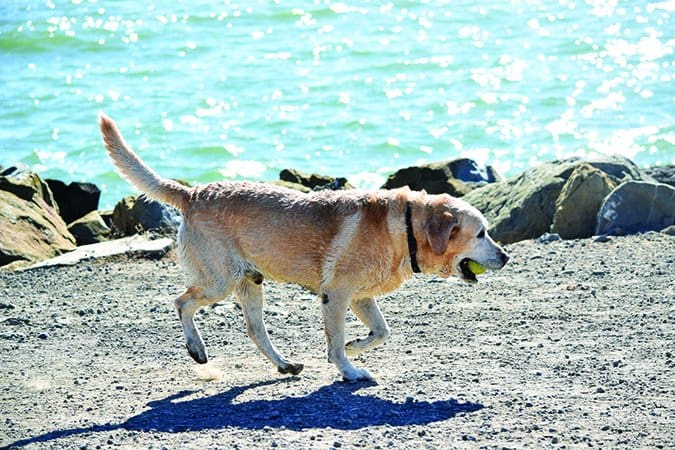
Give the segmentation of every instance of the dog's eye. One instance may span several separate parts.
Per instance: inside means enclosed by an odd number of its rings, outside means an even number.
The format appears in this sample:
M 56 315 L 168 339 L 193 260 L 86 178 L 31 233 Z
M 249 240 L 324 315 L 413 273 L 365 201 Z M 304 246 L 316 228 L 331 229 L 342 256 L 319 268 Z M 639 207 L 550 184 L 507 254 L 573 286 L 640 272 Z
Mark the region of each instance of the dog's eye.
M 479 239 L 483 239 L 485 236 L 485 229 L 482 229 L 477 235 L 476 237 Z

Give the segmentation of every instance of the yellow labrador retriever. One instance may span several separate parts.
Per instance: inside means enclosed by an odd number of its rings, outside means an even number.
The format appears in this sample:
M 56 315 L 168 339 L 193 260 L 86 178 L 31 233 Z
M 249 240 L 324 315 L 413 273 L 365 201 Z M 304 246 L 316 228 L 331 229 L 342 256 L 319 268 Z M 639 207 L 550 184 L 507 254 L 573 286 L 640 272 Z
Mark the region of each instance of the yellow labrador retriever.
M 348 358 L 382 344 L 389 335 L 389 328 L 373 297 L 393 290 L 417 271 L 444 277 L 455 275 L 475 283 L 476 277 L 467 265 L 472 260 L 490 269 L 501 269 L 509 257 L 487 234 L 487 222 L 480 212 L 465 202 L 447 195 L 430 195 L 405 189 L 369 192 L 355 190 L 303 193 L 269 184 L 248 182 L 219 182 L 188 187 L 161 177 L 143 163 L 125 142 L 113 120 L 102 114 L 99 123 L 105 145 L 113 162 L 122 175 L 149 198 L 173 205 L 181 211 L 184 220 L 178 234 L 178 249 L 181 261 L 191 278 L 188 289 L 174 301 L 184 332 L 189 353 L 198 364 L 207 362 L 207 352 L 193 319 L 198 308 L 217 302 L 234 293 L 242 306 L 248 334 L 263 354 L 273 362 L 281 373 L 299 374 L 303 364 L 286 360 L 270 341 L 263 319 L 263 278 L 296 283 L 318 294 L 321 302 L 329 362 L 335 363 L 345 381 L 370 380 L 371 376 L 366 370 L 355 367 Z M 345 317 L 348 306 L 370 331 L 367 337 L 345 343 Z

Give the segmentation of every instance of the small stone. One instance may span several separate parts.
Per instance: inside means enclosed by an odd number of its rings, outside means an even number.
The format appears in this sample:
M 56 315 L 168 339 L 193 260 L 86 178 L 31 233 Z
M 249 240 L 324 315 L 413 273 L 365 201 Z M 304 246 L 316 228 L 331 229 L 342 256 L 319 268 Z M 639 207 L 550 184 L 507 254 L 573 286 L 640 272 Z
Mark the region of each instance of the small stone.
M 31 322 L 27 319 L 23 318 L 12 317 L 10 317 L 3 320 L 2 323 L 8 325 L 12 326 L 23 325 L 27 325 Z
M 595 237 L 593 241 L 593 242 L 600 243 L 604 243 L 611 242 L 611 238 L 609 236 L 605 235 L 600 235 L 596 237 Z
M 675 225 L 671 225 L 661 230 L 660 232 L 667 235 L 674 236 L 675 236 Z
M 536 242 L 541 243 L 548 243 L 557 241 L 561 240 L 561 238 L 558 234 L 554 233 L 545 233 L 540 236 L 540 237 L 536 239 Z
M 45 332 L 39 333 L 37 337 L 44 340 L 49 338 L 49 333 Z

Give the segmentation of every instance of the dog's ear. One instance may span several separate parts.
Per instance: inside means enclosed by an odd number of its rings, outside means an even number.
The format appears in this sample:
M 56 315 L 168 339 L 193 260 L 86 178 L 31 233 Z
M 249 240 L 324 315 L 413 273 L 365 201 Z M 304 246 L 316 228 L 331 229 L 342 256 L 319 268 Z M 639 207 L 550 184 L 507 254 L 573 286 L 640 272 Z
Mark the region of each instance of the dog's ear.
M 425 225 L 425 233 L 429 244 L 435 254 L 440 255 L 444 254 L 447 249 L 450 238 L 458 229 L 458 222 L 457 218 L 447 211 L 434 213 L 430 218 Z

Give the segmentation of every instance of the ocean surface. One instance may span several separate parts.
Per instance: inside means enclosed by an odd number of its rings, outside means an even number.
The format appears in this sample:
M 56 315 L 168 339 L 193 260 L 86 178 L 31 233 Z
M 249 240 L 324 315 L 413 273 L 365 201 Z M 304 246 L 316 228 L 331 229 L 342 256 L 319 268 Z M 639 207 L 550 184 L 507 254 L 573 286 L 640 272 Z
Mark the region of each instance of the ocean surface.
M 675 163 L 675 0 L 657 1 L 530 0 L 347 2 L 312 1 L 189 1 L 0 0 L 0 166 L 23 162 L 47 177 L 98 183 L 102 190 L 102 207 L 109 207 L 133 189 L 116 174 L 102 146 L 96 119 L 100 110 L 115 118 L 130 144 L 152 168 L 164 176 L 202 182 L 225 179 L 277 179 L 279 170 L 289 167 L 347 178 L 361 188 L 377 188 L 391 171 L 414 164 L 467 156 L 508 176 L 544 161 L 561 157 L 616 153 L 629 157 L 641 166 Z

